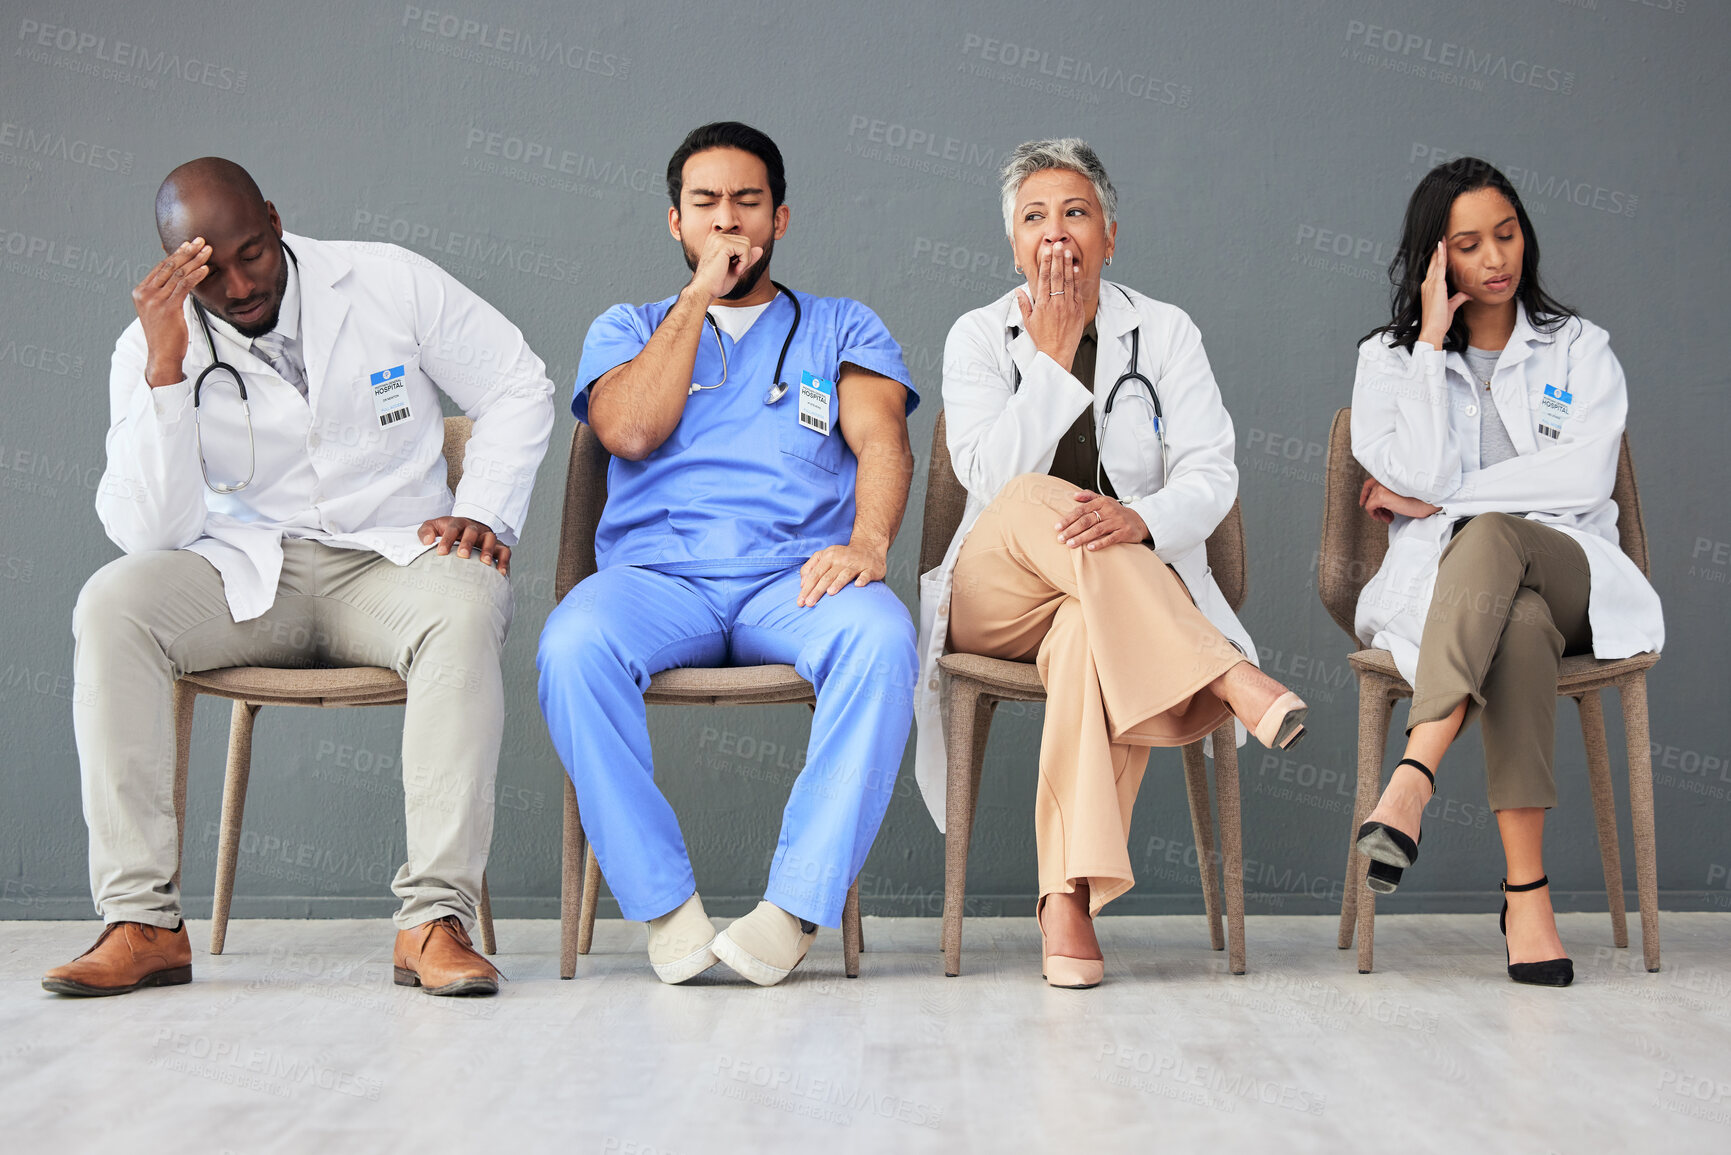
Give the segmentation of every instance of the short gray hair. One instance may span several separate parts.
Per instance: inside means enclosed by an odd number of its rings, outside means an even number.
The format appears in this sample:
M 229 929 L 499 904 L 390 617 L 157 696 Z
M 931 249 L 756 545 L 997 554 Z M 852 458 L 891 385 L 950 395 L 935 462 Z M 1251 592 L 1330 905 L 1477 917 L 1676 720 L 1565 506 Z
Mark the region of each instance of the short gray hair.
M 1002 207 L 1007 234 L 1012 234 L 1016 198 L 1024 181 L 1035 173 L 1055 169 L 1072 171 L 1088 179 L 1094 187 L 1107 227 L 1116 222 L 1117 192 L 1094 150 L 1081 138 L 1070 137 L 1026 142 L 1016 147 L 1010 154 L 1002 170 Z

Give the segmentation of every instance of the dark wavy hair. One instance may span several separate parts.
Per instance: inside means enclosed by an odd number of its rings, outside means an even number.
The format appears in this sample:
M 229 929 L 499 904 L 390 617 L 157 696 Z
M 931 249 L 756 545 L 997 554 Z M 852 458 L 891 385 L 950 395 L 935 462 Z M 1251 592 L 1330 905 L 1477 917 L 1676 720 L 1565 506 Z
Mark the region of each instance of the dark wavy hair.
M 1392 287 L 1391 320 L 1368 334 L 1360 341 L 1386 334 L 1392 335 L 1393 344 L 1411 351 L 1422 326 L 1422 284 L 1438 242 L 1443 238 L 1452 206 L 1459 196 L 1487 188 L 1495 189 L 1512 203 L 1524 240 L 1524 252 L 1517 297 L 1535 328 L 1552 333 L 1575 315 L 1573 310 L 1555 300 L 1543 289 L 1539 277 L 1540 251 L 1533 225 L 1514 186 L 1504 174 L 1483 159 L 1461 157 L 1436 166 L 1423 177 L 1409 199 L 1404 218 L 1400 243 L 1388 271 Z M 1446 351 L 1464 351 L 1469 343 L 1464 313 L 1457 311 L 1443 345 Z
M 691 131 L 680 144 L 669 161 L 666 172 L 667 189 L 674 208 L 679 208 L 683 182 L 683 165 L 692 155 L 717 148 L 734 148 L 756 155 L 766 166 L 773 209 L 778 209 L 785 199 L 786 183 L 783 159 L 778 147 L 768 135 L 753 127 L 739 122 L 726 121 L 706 124 Z

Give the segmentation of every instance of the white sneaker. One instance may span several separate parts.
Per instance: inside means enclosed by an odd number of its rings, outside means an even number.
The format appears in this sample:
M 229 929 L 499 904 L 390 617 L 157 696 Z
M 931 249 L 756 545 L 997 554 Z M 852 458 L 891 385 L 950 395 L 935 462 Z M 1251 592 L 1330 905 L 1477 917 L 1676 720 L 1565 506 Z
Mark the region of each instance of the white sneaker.
M 816 937 L 816 927 L 806 931 L 801 920 L 764 899 L 753 911 L 738 919 L 716 936 L 710 948 L 717 957 L 742 977 L 760 986 L 772 986 L 783 980 L 805 956 Z
M 648 923 L 648 952 L 654 971 L 663 982 L 673 984 L 685 982 L 713 966 L 719 959 L 712 949 L 716 934 L 697 893 L 674 910 Z

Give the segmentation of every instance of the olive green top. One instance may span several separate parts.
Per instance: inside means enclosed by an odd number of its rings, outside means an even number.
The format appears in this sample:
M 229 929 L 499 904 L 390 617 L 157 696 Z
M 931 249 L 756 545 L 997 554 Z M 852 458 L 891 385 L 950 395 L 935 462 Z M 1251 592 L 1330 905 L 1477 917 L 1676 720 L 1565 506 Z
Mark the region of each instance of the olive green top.
M 1049 474 L 1093 492 L 1098 477 L 1102 488 L 1098 492 L 1116 498 L 1110 479 L 1097 471 L 1099 455 L 1094 409 L 1090 403 L 1059 440 Z M 1081 339 L 1069 370 L 1085 388 L 1092 392 L 1098 346 L 1096 325 L 1090 320 Z

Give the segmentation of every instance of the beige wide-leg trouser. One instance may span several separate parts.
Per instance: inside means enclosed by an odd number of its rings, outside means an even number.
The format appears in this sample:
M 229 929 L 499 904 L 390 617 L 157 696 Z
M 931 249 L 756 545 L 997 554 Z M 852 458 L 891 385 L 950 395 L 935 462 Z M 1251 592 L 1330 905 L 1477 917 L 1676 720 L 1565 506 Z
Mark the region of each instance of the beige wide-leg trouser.
M 382 666 L 396 670 L 408 684 L 402 751 L 408 857 L 391 884 L 403 903 L 394 920 L 401 930 L 453 913 L 471 927 L 492 834 L 495 778 L 503 724 L 503 697 L 499 658 L 513 608 L 507 579 L 478 559 L 426 552 L 404 567 L 375 553 L 289 539 L 274 605 L 258 620 L 233 621 L 218 572 L 204 557 L 184 549 L 127 555 L 101 568 L 84 586 L 74 612 L 74 727 L 81 768 L 93 898 L 103 919 L 173 927 L 181 918 L 179 889 L 173 884 L 179 849 L 173 802 L 175 746 L 172 687 L 179 674 L 238 665 L 289 667 Z
M 1489 803 L 1493 810 L 1555 807 L 1557 796 L 1553 766 L 1558 665 L 1563 655 L 1591 651 L 1589 562 L 1580 545 L 1560 530 L 1517 515 L 1489 512 L 1461 526 L 1443 552 L 1421 642 L 1408 727 L 1445 718 L 1464 700 L 1468 703 L 1462 731 L 1476 719 L 1482 722 Z
M 1049 475 L 1027 474 L 1013 480 L 981 515 L 962 546 L 954 572 L 949 639 L 953 650 L 1022 661 L 1035 660 L 1047 693 L 1035 814 L 1040 893 L 1073 892 L 1077 879 L 1089 881 L 1091 914 L 1134 885 L 1127 844 L 1132 808 L 1152 746 L 1180 746 L 1210 733 L 1229 715 L 1225 704 L 1205 687 L 1245 657 L 1198 611 L 1178 576 L 1144 544 L 1119 544 L 1092 551 L 1064 546 L 1053 525 L 1074 506 L 1075 485 Z

